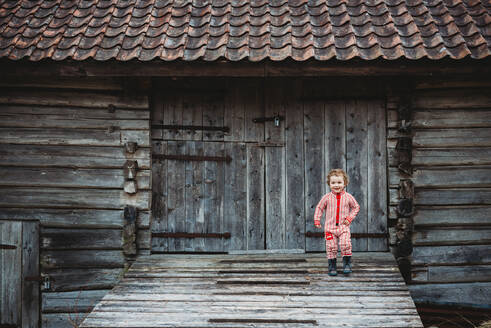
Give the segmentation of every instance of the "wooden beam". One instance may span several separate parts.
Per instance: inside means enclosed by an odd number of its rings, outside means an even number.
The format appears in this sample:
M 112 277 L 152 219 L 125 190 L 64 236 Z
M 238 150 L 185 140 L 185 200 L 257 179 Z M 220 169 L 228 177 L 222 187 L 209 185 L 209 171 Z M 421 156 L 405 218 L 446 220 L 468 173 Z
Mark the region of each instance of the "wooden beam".
M 380 60 L 367 61 L 356 59 L 348 61 L 312 61 L 298 62 L 291 60 L 287 60 L 279 62 L 265 61 L 255 63 L 245 61 L 237 62 L 221 61 L 207 62 L 203 61 L 187 62 L 182 61 L 164 62 L 160 61 L 144 62 L 121 62 L 111 61 L 101 62 L 90 60 L 81 62 L 73 61 L 66 61 L 58 62 L 52 61 L 32 62 L 25 60 L 13 61 L 2 59 L 0 63 L 0 68 L 4 77 L 29 76 L 83 77 L 92 76 L 134 76 L 203 77 L 207 76 L 252 77 L 297 76 L 393 76 L 397 75 L 410 76 L 443 76 L 455 74 L 480 75 L 484 76 L 491 72 L 491 59 L 473 60 L 467 59 L 456 61 L 445 60 L 433 61 L 423 59 L 415 61 L 403 60 L 396 60 L 392 61 Z

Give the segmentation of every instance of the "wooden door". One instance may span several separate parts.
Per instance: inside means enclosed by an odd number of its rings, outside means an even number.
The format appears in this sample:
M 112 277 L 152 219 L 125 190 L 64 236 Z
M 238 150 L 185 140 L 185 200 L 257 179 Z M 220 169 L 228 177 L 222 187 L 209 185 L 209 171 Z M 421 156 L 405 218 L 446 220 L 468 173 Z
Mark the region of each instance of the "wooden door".
M 156 93 L 152 120 L 153 160 L 152 251 L 157 252 L 225 252 L 233 250 L 296 249 L 311 251 L 323 251 L 325 247 L 321 231 L 314 228 L 312 216 L 317 203 L 328 189 L 324 180 L 330 168 L 344 168 L 352 180 L 347 190 L 359 201 L 362 209 L 352 227 L 354 251 L 387 250 L 387 216 L 385 134 L 385 109 L 382 102 L 362 100 L 342 101 L 310 100 L 304 96 L 301 83 L 284 81 L 246 85 L 229 81 L 206 92 L 191 88 L 184 92 Z M 253 122 L 258 117 L 281 117 L 278 125 L 273 121 Z M 188 130 L 190 126 L 214 127 L 218 130 Z M 232 161 L 217 161 L 209 158 L 228 158 Z M 157 159 L 162 156 L 175 156 L 170 159 Z M 222 132 L 217 128 L 229 128 Z M 189 156 L 199 156 L 200 160 Z
M 39 225 L 38 221 L 7 221 L 1 220 L 0 226 L 0 325 L 26 328 L 39 327 L 40 311 L 39 261 Z
M 152 173 L 153 194 L 152 209 L 152 252 L 222 252 L 252 248 L 264 247 L 263 192 L 260 187 L 264 178 L 262 162 L 264 157 L 263 149 L 257 146 L 257 142 L 264 141 L 264 127 L 253 123 L 251 119 L 263 115 L 259 89 L 232 83 L 216 81 L 209 85 L 181 84 L 173 90 L 163 86 L 156 87 L 152 115 L 152 142 L 153 146 Z M 227 157 L 232 160 L 224 161 Z M 225 127 L 226 131 L 219 129 Z
M 351 227 L 353 251 L 388 251 L 387 236 L 387 186 L 386 171 L 387 167 L 386 158 L 386 113 L 384 103 L 378 100 L 347 100 L 345 101 L 314 101 L 304 110 L 306 187 L 306 214 L 307 218 L 306 227 L 307 232 L 306 251 L 320 251 L 325 249 L 325 242 L 317 229 L 313 225 L 313 216 L 316 205 L 321 196 L 329 191 L 325 178 L 329 170 L 335 168 L 343 168 L 351 180 L 346 190 L 353 195 L 360 205 L 361 209 Z

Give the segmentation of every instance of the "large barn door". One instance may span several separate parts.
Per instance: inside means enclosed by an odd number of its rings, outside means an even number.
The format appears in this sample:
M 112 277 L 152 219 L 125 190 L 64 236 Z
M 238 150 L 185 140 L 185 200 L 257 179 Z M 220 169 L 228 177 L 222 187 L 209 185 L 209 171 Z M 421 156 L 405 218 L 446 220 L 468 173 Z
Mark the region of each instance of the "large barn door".
M 40 311 L 39 244 L 39 221 L 0 221 L 0 326 L 5 327 L 27 327 L 31 328 L 39 327 Z
M 225 252 L 233 250 L 292 249 L 322 252 L 325 248 L 323 234 L 313 226 L 313 216 L 316 204 L 328 189 L 325 182 L 327 171 L 332 168 L 344 168 L 352 179 L 348 189 L 360 203 L 361 211 L 352 226 L 354 251 L 374 251 L 387 250 L 387 194 L 385 142 L 385 109 L 381 101 L 351 100 L 330 102 L 306 95 L 300 82 L 280 81 L 262 86 L 256 83 L 250 85 L 226 80 L 224 85 L 210 84 L 210 90 L 193 89 L 191 85 L 181 93 L 166 89 L 154 97 L 152 124 L 153 155 L 152 164 L 153 187 L 152 222 L 152 252 Z

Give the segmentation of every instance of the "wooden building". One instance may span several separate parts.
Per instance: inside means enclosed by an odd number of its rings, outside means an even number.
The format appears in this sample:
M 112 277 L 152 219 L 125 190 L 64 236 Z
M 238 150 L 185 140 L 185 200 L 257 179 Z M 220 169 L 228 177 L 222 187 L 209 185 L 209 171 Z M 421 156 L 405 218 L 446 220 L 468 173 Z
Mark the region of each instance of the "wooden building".
M 352 226 L 354 251 L 394 252 L 415 301 L 489 308 L 491 259 L 491 5 L 485 1 L 434 0 L 314 1 L 252 1 L 226 0 L 197 3 L 189 1 L 52 1 L 4 2 L 0 4 L 0 283 L 2 324 L 22 324 L 29 327 L 70 327 L 116 284 L 137 256 L 160 253 L 232 253 L 275 249 L 305 252 L 324 252 L 322 233 L 313 227 L 313 209 L 326 190 L 325 177 L 330 168 L 343 167 L 350 176 L 349 190 L 363 208 Z

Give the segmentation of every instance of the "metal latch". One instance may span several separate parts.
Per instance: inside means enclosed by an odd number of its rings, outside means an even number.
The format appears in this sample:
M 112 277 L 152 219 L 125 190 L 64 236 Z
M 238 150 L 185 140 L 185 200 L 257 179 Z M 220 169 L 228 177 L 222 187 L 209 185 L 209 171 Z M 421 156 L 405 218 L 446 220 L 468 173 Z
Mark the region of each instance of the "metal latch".
M 51 288 L 51 280 L 49 276 L 47 275 L 42 275 L 40 276 L 28 276 L 24 278 L 26 282 L 27 281 L 34 281 L 38 282 L 43 283 L 43 286 L 44 290 L 50 290 Z
M 284 120 L 284 116 L 276 115 L 277 116 L 269 117 L 264 117 L 254 118 L 252 121 L 255 123 L 263 123 L 269 121 L 273 121 L 275 125 L 275 126 L 279 127 L 280 125 L 280 121 Z

